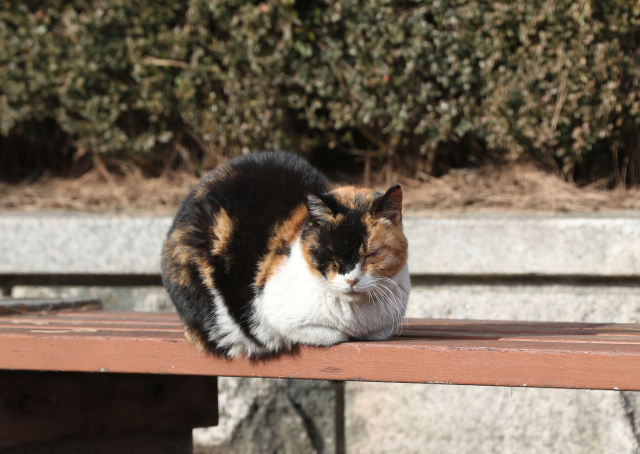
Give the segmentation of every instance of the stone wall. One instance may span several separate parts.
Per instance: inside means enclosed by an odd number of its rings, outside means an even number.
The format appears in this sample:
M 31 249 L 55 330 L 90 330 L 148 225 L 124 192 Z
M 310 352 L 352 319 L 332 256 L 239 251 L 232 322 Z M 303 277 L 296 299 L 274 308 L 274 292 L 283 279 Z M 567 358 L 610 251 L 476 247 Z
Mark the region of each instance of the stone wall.
M 367 383 L 340 384 L 318 381 L 220 378 L 220 426 L 194 430 L 194 450 L 199 453 L 255 452 L 338 453 L 498 452 L 503 453 L 630 453 L 640 452 L 640 396 L 629 392 Z M 413 289 L 407 315 L 414 317 L 557 321 L 640 322 L 640 225 L 640 217 L 633 213 L 592 216 L 476 215 L 445 216 L 437 214 L 408 215 L 404 221 L 409 239 Z M 163 288 L 149 284 L 149 276 L 157 276 L 160 244 L 170 218 L 112 216 L 0 215 L 0 256 L 12 258 L 0 260 L 0 288 L 13 296 L 81 296 L 102 297 L 107 310 L 172 310 Z M 127 277 L 117 286 L 119 275 Z
M 348 383 L 346 389 L 346 452 L 369 454 L 390 452 L 415 453 L 544 453 L 551 452 L 574 453 L 637 453 L 639 428 L 637 417 L 640 413 L 636 393 L 608 391 L 573 390 L 372 383 Z M 409 317 L 463 318 L 476 319 L 605 322 L 640 322 L 640 293 L 636 283 L 594 283 L 569 281 L 505 282 L 417 278 L 412 283 L 412 297 L 408 312 Z

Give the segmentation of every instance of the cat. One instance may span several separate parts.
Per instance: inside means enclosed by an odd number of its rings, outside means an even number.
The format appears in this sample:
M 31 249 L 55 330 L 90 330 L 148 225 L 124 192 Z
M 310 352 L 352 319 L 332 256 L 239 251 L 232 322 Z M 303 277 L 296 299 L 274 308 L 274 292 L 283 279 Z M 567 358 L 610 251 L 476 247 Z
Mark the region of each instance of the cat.
M 163 282 L 184 324 L 186 338 L 200 350 L 230 357 L 242 356 L 254 358 L 289 349 L 296 344 L 328 346 L 352 339 L 379 340 L 388 338 L 401 324 L 409 296 L 410 282 L 407 262 L 408 244 L 402 228 L 402 189 L 394 185 L 385 194 L 352 186 L 333 187 L 325 176 L 299 156 L 283 152 L 260 152 L 232 159 L 206 176 L 183 201 L 164 243 L 161 262 Z

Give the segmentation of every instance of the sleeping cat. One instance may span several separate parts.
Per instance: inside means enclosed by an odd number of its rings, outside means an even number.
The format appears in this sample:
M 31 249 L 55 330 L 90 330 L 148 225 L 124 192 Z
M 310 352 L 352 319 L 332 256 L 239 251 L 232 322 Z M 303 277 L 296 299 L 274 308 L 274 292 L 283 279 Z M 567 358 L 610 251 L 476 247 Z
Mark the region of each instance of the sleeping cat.
M 284 152 L 263 152 L 232 159 L 205 177 L 182 203 L 164 244 L 162 255 L 163 282 L 184 324 L 186 338 L 199 349 L 230 357 L 239 356 L 254 357 L 291 348 L 295 344 L 326 346 L 352 339 L 378 340 L 388 338 L 402 322 L 409 294 L 410 284 L 407 263 L 407 242 L 402 229 L 402 192 L 400 186 L 391 187 L 385 194 L 353 187 L 332 187 L 324 176 L 300 157 Z

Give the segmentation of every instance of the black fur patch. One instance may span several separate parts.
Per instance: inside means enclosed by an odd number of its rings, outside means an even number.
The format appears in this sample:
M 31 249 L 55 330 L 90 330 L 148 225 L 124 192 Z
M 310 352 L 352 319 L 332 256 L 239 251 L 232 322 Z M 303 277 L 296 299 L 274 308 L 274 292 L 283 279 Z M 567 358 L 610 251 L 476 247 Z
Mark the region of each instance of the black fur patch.
M 367 229 L 362 220 L 364 215 L 372 208 L 368 205 L 364 205 L 355 209 L 351 209 L 340 204 L 329 194 L 324 194 L 322 198 L 336 217 L 340 218 L 341 222 L 325 222 L 318 220 L 306 225 L 302 234 L 304 239 L 314 234 L 316 247 L 310 251 L 314 262 L 319 271 L 325 276 L 330 268 L 341 274 L 345 274 L 353 270 L 360 260 L 361 247 L 365 243 L 367 235 Z

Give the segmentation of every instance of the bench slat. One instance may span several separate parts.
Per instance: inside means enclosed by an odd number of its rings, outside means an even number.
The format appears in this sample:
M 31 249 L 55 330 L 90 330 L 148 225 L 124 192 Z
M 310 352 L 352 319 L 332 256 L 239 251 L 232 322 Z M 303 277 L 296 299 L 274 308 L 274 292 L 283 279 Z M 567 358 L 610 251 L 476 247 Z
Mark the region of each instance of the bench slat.
M 0 317 L 0 369 L 171 374 L 269 377 L 481 385 L 640 390 L 640 325 L 619 324 L 563 323 L 409 319 L 404 321 L 401 335 L 383 342 L 350 342 L 327 348 L 297 347 L 290 353 L 259 361 L 229 360 L 200 354 L 185 341 L 177 314 L 170 313 L 143 313 L 90 312 L 77 314 L 67 313 L 42 317 L 26 316 Z

